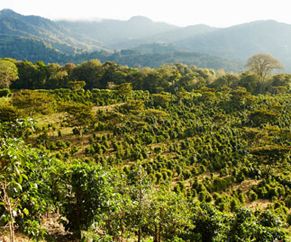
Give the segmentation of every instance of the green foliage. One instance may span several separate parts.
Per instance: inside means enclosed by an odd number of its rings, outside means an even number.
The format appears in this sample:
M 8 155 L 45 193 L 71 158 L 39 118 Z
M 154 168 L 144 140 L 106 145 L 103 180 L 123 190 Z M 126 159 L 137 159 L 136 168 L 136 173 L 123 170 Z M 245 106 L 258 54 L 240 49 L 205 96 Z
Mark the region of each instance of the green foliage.
M 46 65 L 42 62 L 33 63 L 28 61 L 10 62 L 17 67 L 19 78 L 11 84 L 13 88 L 22 89 L 49 89 L 70 88 L 75 90 L 79 90 L 83 88 L 91 90 L 95 88 L 104 89 L 106 88 L 115 89 L 123 99 L 131 98 L 132 88 L 147 90 L 153 93 L 159 93 L 163 91 L 174 93 L 182 89 L 189 91 L 207 86 L 219 90 L 234 89 L 238 87 L 244 87 L 248 91 L 255 94 L 268 92 L 275 93 L 288 93 L 290 86 L 290 77 L 286 74 L 275 75 L 263 83 L 257 75 L 247 72 L 240 75 L 228 74 L 221 76 L 221 74 L 212 70 L 179 64 L 169 64 L 161 66 L 158 68 L 135 68 L 119 65 L 113 62 L 106 62 L 102 64 L 99 60 L 95 59 L 77 65 L 69 64 L 62 66 L 55 64 L 50 64 Z
M 2 88 L 4 89 L 0 89 L 0 98 L 3 97 L 8 97 L 12 95 L 10 94 L 12 94 L 10 89 L 6 88 Z
M 191 236 L 199 237 L 199 241 L 205 242 L 208 241 L 226 241 L 227 239 L 227 233 L 229 229 L 228 227 L 229 227 L 228 217 L 213 208 L 210 204 L 203 203 L 199 206 L 196 206 L 192 209 L 194 209 L 193 223 L 195 227 L 193 231 L 194 234 Z
M 12 122 L 17 121 L 15 120 L 19 117 L 19 113 L 18 110 L 14 107 L 9 105 L 9 106 L 0 105 L 0 122 Z
M 159 239 L 162 238 L 170 240 L 176 236 L 184 233 L 187 229 L 191 229 L 192 225 L 190 220 L 192 215 L 189 205 L 187 201 L 182 194 L 177 194 L 173 192 L 165 190 L 157 190 L 152 194 L 150 206 L 149 211 L 149 227 L 154 237 Z
M 285 93 L 290 92 L 291 84 L 291 76 L 288 74 L 280 74 L 273 76 L 270 82 L 270 86 L 268 88 L 271 93 L 276 94 Z
M 237 212 L 235 219 L 232 224 L 230 232 L 230 241 L 255 241 L 260 242 L 267 241 L 271 242 L 277 239 L 279 240 L 284 238 L 284 232 L 280 231 L 279 227 L 281 226 L 276 222 L 276 226 L 273 227 L 269 226 L 273 217 L 269 212 L 261 214 L 261 218 L 257 219 L 251 211 L 246 209 L 242 209 Z M 272 216 L 266 220 L 266 216 Z
M 75 68 L 72 72 L 72 79 L 75 80 L 84 80 L 86 83 L 86 87 L 91 89 L 94 88 L 98 87 L 100 76 L 102 74 L 101 69 L 101 63 L 98 61 L 100 60 L 93 60 L 83 63 Z M 105 87 L 104 85 L 103 89 Z
M 31 115 L 37 113 L 46 114 L 51 113 L 54 109 L 54 98 L 45 92 L 37 91 L 23 90 L 13 94 L 12 99 L 12 104 L 16 107 L 21 110 L 26 114 Z
M 239 77 L 235 75 L 229 74 L 225 74 L 227 75 L 224 75 L 215 80 L 210 86 L 216 88 L 218 90 L 222 90 L 224 88 L 234 87 L 238 85 L 239 79 Z
M 76 103 L 68 103 L 70 104 L 65 104 L 62 108 L 67 114 L 64 121 L 67 124 L 71 127 L 75 127 L 78 129 L 74 131 L 76 134 L 80 134 L 82 137 L 83 131 L 83 127 L 85 127 L 89 125 L 93 122 L 93 115 L 92 115 L 90 106 L 82 104 Z
M 85 87 L 86 83 L 85 81 L 72 81 L 68 82 L 68 87 L 73 90 L 81 90 Z
M 51 231 L 45 231 L 41 219 L 44 213 L 59 213 L 66 228 L 80 239 L 108 241 L 129 240 L 146 241 L 270 241 L 287 238 L 290 208 L 290 119 L 290 93 L 264 93 L 256 81 L 250 89 L 242 87 L 241 80 L 250 74 L 218 76 L 214 71 L 181 65 L 169 65 L 158 68 L 127 68 L 110 62 L 102 64 L 97 62 L 76 66 L 70 64 L 63 67 L 55 64 L 45 65 L 40 62 L 35 64 L 25 63 L 26 67 L 37 72 L 45 88 L 53 90 L 27 90 L 15 91 L 12 96 L 0 99 L 0 134 L 2 138 L 0 152 L 3 157 L 3 167 L 13 167 L 5 173 L 1 196 L 7 194 L 5 201 L 18 208 L 16 218 L 3 204 L 0 210 L 4 215 L 3 225 L 14 224 L 16 228 L 38 239 Z M 98 74 L 92 82 L 87 80 L 85 85 L 102 88 L 107 86 L 112 89 L 67 88 L 72 75 L 86 75 L 86 69 L 93 75 Z M 285 77 L 274 77 L 284 80 L 264 83 L 264 91 L 273 85 L 284 85 Z M 68 72 L 57 82 L 53 73 Z M 7 185 L 13 178 L 16 182 L 11 191 Z M 22 137 L 22 142 L 15 140 Z M 57 85 L 65 87 L 58 89 Z
M 278 115 L 275 113 L 268 110 L 255 110 L 254 112 L 250 113 L 248 118 L 251 126 L 257 127 L 261 125 L 268 124 L 272 124 L 276 123 L 276 120 Z
M 0 208 L 1 214 L 1 221 L 2 225 L 10 221 L 17 224 L 20 228 L 23 231 L 34 238 L 42 238 L 44 234 L 39 223 L 40 223 L 42 215 L 46 213 L 48 208 L 54 206 L 54 192 L 53 188 L 54 178 L 54 174 L 57 174 L 57 169 L 62 168 L 57 165 L 58 161 L 48 157 L 44 152 L 25 146 L 23 142 L 13 139 L 0 139 L 0 158 L 1 162 L 0 171 L 1 197 L 5 196 L 9 197 L 2 203 Z
M 0 88 L 8 88 L 13 81 L 15 81 L 18 77 L 18 70 L 14 62 L 8 59 L 0 59 Z
M 11 122 L 1 122 L 0 125 L 0 137 L 9 138 L 26 138 L 30 135 L 35 131 L 35 124 L 34 120 L 30 118 L 25 118 L 27 119 L 17 119 L 13 121 L 15 122 L 9 121 Z M 12 117 L 15 118 L 14 113 L 12 113 Z
M 74 164 L 68 168 L 64 174 L 64 187 L 70 188 L 67 190 L 61 191 L 64 195 L 62 202 L 63 213 L 67 220 L 64 222 L 66 229 L 70 230 L 80 237 L 83 230 L 86 231 L 95 223 L 100 222 L 102 214 L 106 212 L 108 208 L 108 201 L 111 195 L 111 188 L 108 175 L 101 167 L 95 166 L 91 166 L 87 164 Z
M 277 69 L 281 69 L 283 67 L 281 63 L 276 59 L 270 55 L 268 54 L 256 54 L 248 59 L 246 66 L 248 69 L 248 70 L 252 72 L 259 77 L 260 81 L 266 81 L 266 78 L 271 74 L 273 70 Z

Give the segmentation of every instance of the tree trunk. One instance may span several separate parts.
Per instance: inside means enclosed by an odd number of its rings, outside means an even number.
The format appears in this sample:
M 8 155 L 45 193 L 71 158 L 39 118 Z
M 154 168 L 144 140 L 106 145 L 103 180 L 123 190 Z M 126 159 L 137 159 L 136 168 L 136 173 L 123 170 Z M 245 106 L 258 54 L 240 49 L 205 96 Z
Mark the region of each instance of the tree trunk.
M 141 242 L 141 236 L 142 232 L 141 234 L 141 228 L 139 228 L 138 231 L 138 238 L 137 242 Z
M 158 229 L 156 224 L 155 227 L 154 238 L 154 242 L 159 242 L 158 237 Z
M 161 224 L 159 224 L 158 233 L 158 242 L 162 241 L 161 240 Z
M 10 241 L 13 242 L 15 241 L 14 236 L 14 219 L 13 210 L 10 199 L 6 193 L 6 191 L 4 191 L 6 199 L 5 199 L 8 205 L 10 218 L 9 224 L 10 236 Z
M 3 200 L 5 209 L 9 211 L 8 212 L 10 217 L 9 222 L 9 226 L 10 242 L 15 242 L 14 221 L 15 223 L 14 218 L 13 211 L 15 204 L 14 207 L 7 193 L 7 186 L 8 186 L 6 182 L 3 183 L 5 184 L 1 184 L 1 186 L 3 193 Z
M 75 233 L 76 237 L 79 239 L 81 239 L 81 226 L 83 219 L 83 215 L 81 207 L 82 201 L 83 198 L 82 193 L 79 188 L 76 191 L 76 205 L 74 209 L 75 209 L 74 214 L 75 212 L 75 219 L 74 224 L 75 222 L 75 227 L 73 224 L 74 229 L 76 230 Z
M 12 221 L 9 222 L 10 237 L 10 242 L 14 242 L 15 241 L 14 234 L 14 226 Z
M 124 237 L 125 228 L 124 230 L 124 228 L 122 219 L 120 219 L 120 223 L 121 233 L 121 240 L 119 241 L 123 241 Z

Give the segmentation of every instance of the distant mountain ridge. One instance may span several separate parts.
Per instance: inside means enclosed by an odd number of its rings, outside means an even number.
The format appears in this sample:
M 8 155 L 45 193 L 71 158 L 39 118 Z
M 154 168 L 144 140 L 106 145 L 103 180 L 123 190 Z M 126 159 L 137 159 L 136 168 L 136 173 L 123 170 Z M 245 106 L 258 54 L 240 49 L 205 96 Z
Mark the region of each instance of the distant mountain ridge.
M 74 58 L 77 62 L 81 62 L 85 61 L 89 59 L 99 59 L 103 62 L 108 61 L 113 61 L 123 65 L 134 66 L 140 66 L 157 67 L 163 64 L 170 63 L 182 63 L 191 65 L 195 65 L 199 67 L 205 68 L 220 69 L 224 69 L 228 71 L 238 71 L 242 70 L 243 63 L 239 61 L 231 59 L 227 59 L 215 56 L 212 56 L 195 52 L 184 51 L 177 49 L 172 45 L 164 44 L 154 43 L 152 44 L 147 44 L 139 46 L 133 49 L 122 50 L 118 52 L 110 53 L 103 52 L 98 51 L 90 53 L 80 54 Z
M 270 20 L 264 21 L 257 21 L 245 24 L 238 25 L 223 29 L 220 29 L 207 34 L 194 37 L 175 42 L 176 47 L 184 48 L 190 51 L 195 51 L 200 50 L 198 52 L 222 56 L 226 58 L 233 57 L 238 57 L 242 59 L 245 59 L 254 54 L 260 52 L 266 52 L 271 54 L 285 62 L 291 65 L 291 25 Z
M 118 61 L 123 64 L 136 66 L 145 65 L 155 66 L 159 64 L 180 62 L 214 68 L 222 68 L 230 70 L 241 70 L 247 58 L 252 55 L 261 52 L 269 53 L 283 62 L 287 70 L 291 70 L 291 25 L 277 22 L 272 20 L 251 22 L 226 28 L 216 28 L 205 25 L 197 25 L 182 27 L 160 22 L 155 22 L 148 18 L 141 16 L 135 16 L 127 20 L 112 20 L 108 19 L 96 21 L 54 21 L 37 16 L 24 16 L 8 9 L 3 9 L 0 13 L 0 57 L 9 57 L 32 60 L 43 60 L 47 62 L 58 62 L 63 63 L 67 61 L 77 62 L 95 56 L 103 60 L 111 60 Z M 219 60 L 223 64 L 218 66 Z M 149 52 L 145 53 L 146 48 Z
M 80 38 L 74 38 L 68 29 L 63 28 L 57 23 L 48 19 L 43 18 L 38 16 L 24 16 L 17 13 L 9 9 L 5 9 L 0 12 L 0 34 L 3 42 L 3 37 L 11 37 L 31 39 L 35 41 L 41 41 L 50 48 L 50 47 L 58 51 L 66 53 L 74 53 L 79 51 L 77 50 L 89 50 L 93 48 L 89 45 L 94 45 L 93 49 L 100 48 L 99 43 L 90 41 L 85 39 Z
M 101 41 L 108 47 L 115 47 L 120 48 L 115 44 L 124 41 L 129 41 L 133 39 L 139 39 L 158 34 L 178 29 L 180 27 L 159 22 L 154 22 L 148 18 L 141 16 L 135 16 L 126 21 L 120 20 L 116 20 L 106 19 L 99 21 L 57 21 L 58 24 L 64 28 L 70 30 L 71 32 L 80 34 L 88 38 L 93 39 Z
M 111 46 L 118 48 L 119 49 L 130 48 L 134 48 L 139 46 L 140 45 L 155 43 L 159 43 L 163 44 L 167 43 L 169 44 L 174 43 L 180 40 L 182 40 L 211 32 L 217 30 L 217 28 L 199 24 L 200 25 L 195 25 L 189 26 L 182 28 L 176 28 L 169 31 L 164 32 L 142 38 L 137 38 L 121 42 L 117 42 Z

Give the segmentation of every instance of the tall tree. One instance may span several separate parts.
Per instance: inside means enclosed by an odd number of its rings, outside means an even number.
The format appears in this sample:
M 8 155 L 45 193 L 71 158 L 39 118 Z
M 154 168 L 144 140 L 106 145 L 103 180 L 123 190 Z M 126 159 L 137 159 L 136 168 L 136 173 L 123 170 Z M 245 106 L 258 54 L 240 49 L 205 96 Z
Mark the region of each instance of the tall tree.
M 11 61 L 4 59 L 0 59 L 0 88 L 6 88 L 10 86 L 11 82 L 15 81 L 18 77 L 18 71 L 16 65 Z
M 256 54 L 248 59 L 246 66 L 247 69 L 255 74 L 259 77 L 260 81 L 265 81 L 267 77 L 271 74 L 273 70 L 283 68 L 282 64 L 276 59 L 272 56 L 268 54 Z
M 18 69 L 19 77 L 17 81 L 12 85 L 13 88 L 18 89 L 35 89 L 37 85 L 38 79 L 37 77 L 38 69 L 36 65 L 29 61 L 22 61 L 17 63 L 16 64 Z
M 96 88 L 100 88 L 100 80 L 103 74 L 102 71 L 102 66 L 99 60 L 91 60 L 81 64 L 72 70 L 71 79 L 74 80 L 81 81 L 85 81 L 86 83 L 86 88 L 91 89 Z

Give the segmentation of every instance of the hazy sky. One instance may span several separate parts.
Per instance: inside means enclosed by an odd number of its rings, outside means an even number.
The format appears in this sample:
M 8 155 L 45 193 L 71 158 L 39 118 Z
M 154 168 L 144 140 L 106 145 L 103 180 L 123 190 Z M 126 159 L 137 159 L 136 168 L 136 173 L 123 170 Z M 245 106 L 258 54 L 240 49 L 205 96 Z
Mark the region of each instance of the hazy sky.
M 83 19 L 102 18 L 127 19 L 132 16 L 139 15 L 146 16 L 156 21 L 162 21 L 182 26 L 202 23 L 214 26 L 221 27 L 262 19 L 272 19 L 291 24 L 291 17 L 290 10 L 291 0 L 0 0 L 0 9 L 6 8 L 10 8 L 22 14 L 29 15 L 38 15 L 52 19 Z

